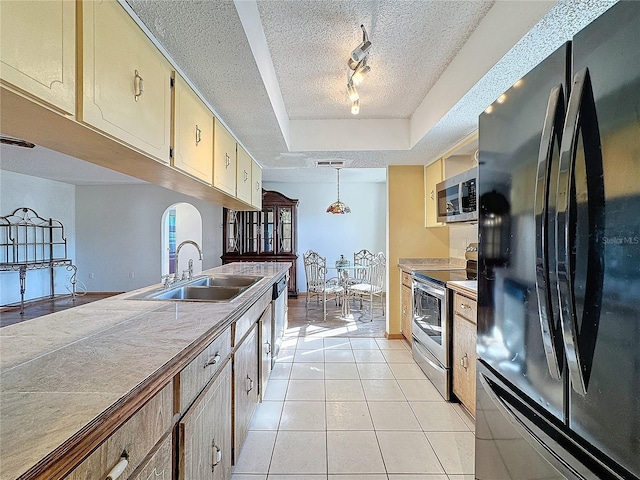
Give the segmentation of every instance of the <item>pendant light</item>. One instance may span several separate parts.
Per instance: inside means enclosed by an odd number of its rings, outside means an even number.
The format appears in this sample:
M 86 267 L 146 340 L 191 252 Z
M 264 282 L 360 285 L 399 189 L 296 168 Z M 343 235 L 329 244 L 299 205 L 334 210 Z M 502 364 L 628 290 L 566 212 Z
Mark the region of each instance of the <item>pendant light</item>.
M 332 214 L 342 214 L 351 213 L 350 209 L 347 205 L 340 201 L 339 192 L 340 192 L 339 185 L 339 174 L 340 168 L 337 168 L 337 201 L 333 203 L 327 208 L 326 212 Z

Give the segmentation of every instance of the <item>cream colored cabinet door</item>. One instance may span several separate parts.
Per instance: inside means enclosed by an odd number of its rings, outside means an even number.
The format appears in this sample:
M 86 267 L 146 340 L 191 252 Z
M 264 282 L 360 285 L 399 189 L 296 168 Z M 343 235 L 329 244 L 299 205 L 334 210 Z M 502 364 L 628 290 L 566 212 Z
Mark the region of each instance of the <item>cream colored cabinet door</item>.
M 178 466 L 179 480 L 211 479 L 216 480 L 228 480 L 231 476 L 231 419 L 232 415 L 231 406 L 231 361 L 225 366 L 214 381 L 206 388 L 183 417 L 179 425 Z
M 172 69 L 170 64 L 118 2 L 111 0 L 83 2 L 83 63 L 82 108 L 78 113 L 79 120 L 96 128 L 165 163 L 169 163 L 171 112 L 171 79 Z
M 249 204 L 252 202 L 252 166 L 253 160 L 245 150 L 239 145 L 237 145 L 237 159 L 236 194 L 237 198 Z
M 252 186 L 251 205 L 255 207 L 259 210 L 263 209 L 262 208 L 262 168 L 254 161 L 252 161 Z
M 436 185 L 444 180 L 444 163 L 443 159 L 439 159 L 426 167 L 425 168 L 425 178 L 424 182 L 425 186 L 425 227 L 430 227 L 443 226 L 443 223 L 437 221 L 437 198 Z
M 211 112 L 184 80 L 176 73 L 174 87 L 174 124 L 173 157 L 172 162 L 173 166 L 211 185 L 213 176 L 213 138 L 214 118 Z
M 258 374 L 259 370 L 258 363 L 258 346 L 257 323 L 254 323 L 249 333 L 239 346 L 233 356 L 234 420 L 234 450 L 235 462 L 237 460 L 248 431 L 250 422 L 258 402 Z
M 236 152 L 236 143 L 235 139 L 220 122 L 216 117 L 215 121 L 214 140 L 214 157 L 213 186 L 230 195 L 236 196 L 236 167 L 237 163 Z
M 403 335 L 411 345 L 412 342 L 412 291 L 411 287 L 408 287 L 402 283 L 401 288 L 401 330 Z
M 476 329 L 476 325 L 458 315 L 454 315 L 453 330 L 454 341 L 453 342 L 453 392 L 472 415 L 475 417 L 476 385 L 476 340 L 477 336 Z
M 76 7 L 75 2 L 64 0 L 34 1 L 15 1 L 1 0 L 0 5 L 0 74 L 3 83 L 7 83 L 19 90 L 37 98 L 69 114 L 75 113 L 76 69 Z

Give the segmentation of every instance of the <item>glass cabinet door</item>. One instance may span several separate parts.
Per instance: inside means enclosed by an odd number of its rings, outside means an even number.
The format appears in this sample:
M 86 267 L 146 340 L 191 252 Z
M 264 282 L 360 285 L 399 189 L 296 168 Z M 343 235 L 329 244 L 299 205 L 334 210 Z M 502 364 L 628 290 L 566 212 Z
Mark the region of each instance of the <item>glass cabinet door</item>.
M 244 216 L 243 235 L 245 244 L 243 253 L 257 253 L 259 248 L 259 224 L 260 212 L 253 212 L 244 212 Z
M 293 249 L 293 244 L 292 237 L 293 233 L 292 222 L 292 209 L 288 207 L 281 207 L 278 209 L 279 219 L 279 243 L 278 247 L 279 247 L 278 253 L 292 253 Z
M 240 253 L 240 237 L 239 212 L 225 208 L 226 215 L 225 224 L 226 228 L 225 249 L 224 253 Z
M 260 253 L 272 253 L 274 250 L 275 219 L 275 213 L 274 209 L 266 209 L 261 212 L 260 217 L 261 222 L 260 227 Z

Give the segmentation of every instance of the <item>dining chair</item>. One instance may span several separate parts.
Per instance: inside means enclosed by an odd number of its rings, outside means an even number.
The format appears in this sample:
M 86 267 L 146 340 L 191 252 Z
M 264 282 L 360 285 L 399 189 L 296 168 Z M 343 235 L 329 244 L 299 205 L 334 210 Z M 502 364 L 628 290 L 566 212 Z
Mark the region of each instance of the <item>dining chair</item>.
M 303 254 L 303 260 L 305 271 L 307 287 L 306 292 L 306 300 L 305 304 L 307 313 L 309 308 L 309 300 L 315 296 L 317 300 L 321 300 L 323 305 L 323 318 L 326 322 L 327 309 L 326 304 L 328 300 L 335 299 L 337 306 L 341 300 L 341 298 L 345 293 L 345 288 L 341 285 L 338 277 L 327 278 L 327 274 L 326 257 L 322 257 L 316 252 L 309 250 Z
M 379 297 L 383 317 L 385 313 L 384 295 L 385 289 L 386 265 L 386 258 L 383 252 L 374 255 L 369 267 L 367 269 L 367 281 L 350 285 L 347 288 L 347 300 L 359 297 L 362 306 L 362 298 L 368 298 L 369 304 L 370 320 L 373 321 L 373 305 L 374 297 Z
M 364 283 L 368 283 L 369 267 L 375 255 L 367 249 L 363 249 L 358 252 L 354 253 L 354 267 L 358 266 L 362 266 L 363 268 L 354 270 L 352 276 L 349 280 L 349 283 L 353 284 Z

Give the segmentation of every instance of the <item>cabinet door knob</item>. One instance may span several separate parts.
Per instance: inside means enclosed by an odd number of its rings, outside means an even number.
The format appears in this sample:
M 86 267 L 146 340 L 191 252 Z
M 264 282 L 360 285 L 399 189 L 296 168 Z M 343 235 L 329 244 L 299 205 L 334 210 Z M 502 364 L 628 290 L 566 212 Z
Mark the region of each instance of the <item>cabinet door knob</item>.
M 266 352 L 267 354 L 271 353 L 271 346 L 270 342 L 267 342 L 265 343 L 266 347 Z
M 434 190 L 431 190 L 430 195 L 431 200 L 435 200 Z
M 137 70 L 135 70 L 134 81 L 134 98 L 136 102 L 138 101 L 140 96 L 144 93 L 144 83 L 143 79 L 139 74 Z
M 204 368 L 208 367 L 208 366 L 217 364 L 219 361 L 221 357 L 219 354 L 220 353 L 215 352 L 217 353 L 212 357 L 205 363 Z
M 128 466 L 128 455 L 125 450 L 122 455 L 119 462 L 110 470 L 105 479 L 106 480 L 117 480 L 122 474 Z
M 222 452 L 220 448 L 215 444 L 215 438 L 212 443 L 212 471 L 214 471 L 216 466 L 221 462 L 222 458 Z
M 462 367 L 466 370 L 468 369 L 468 357 L 466 353 L 465 353 L 460 362 Z
M 245 169 L 243 172 L 244 176 L 244 182 L 247 182 L 248 178 L 248 173 Z
M 227 169 L 230 165 L 230 157 L 228 153 L 226 153 L 225 156 L 225 166 Z
M 257 180 L 256 182 L 256 190 L 257 192 L 260 188 L 260 184 Z
M 247 381 L 247 389 L 246 391 L 248 395 L 253 388 L 253 383 L 254 383 L 252 379 L 247 375 L 246 379 Z
M 195 142 L 197 147 L 200 142 L 201 140 L 201 128 L 200 130 L 198 126 L 196 123 L 195 130 Z

